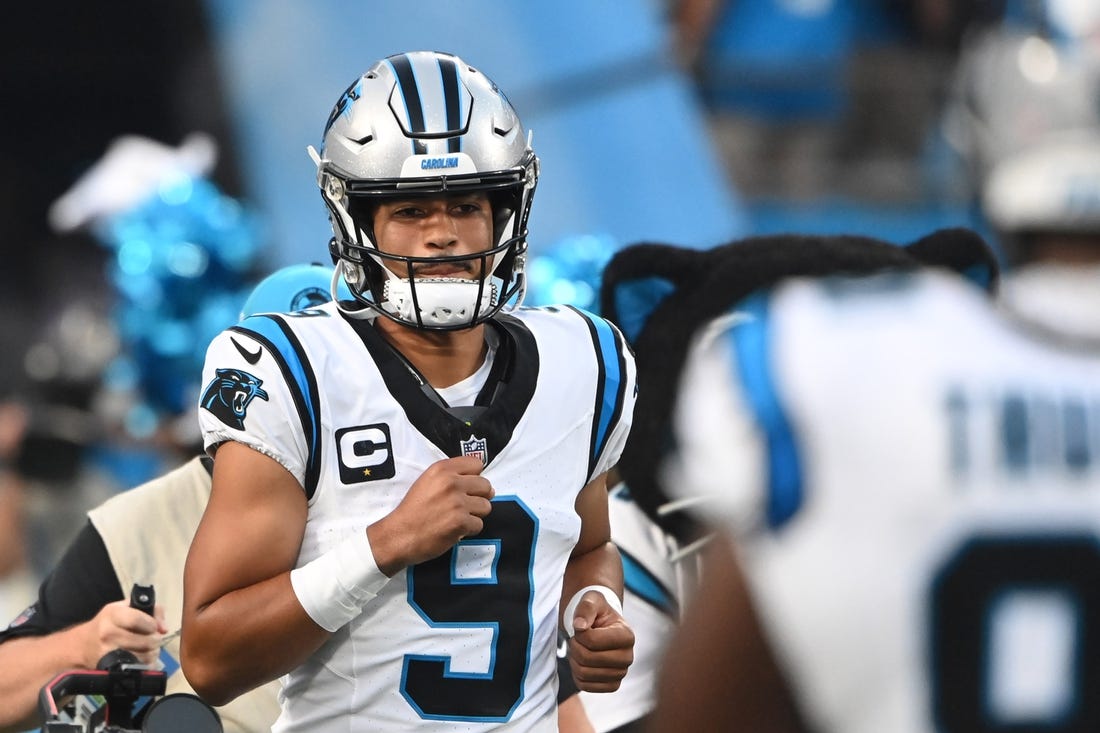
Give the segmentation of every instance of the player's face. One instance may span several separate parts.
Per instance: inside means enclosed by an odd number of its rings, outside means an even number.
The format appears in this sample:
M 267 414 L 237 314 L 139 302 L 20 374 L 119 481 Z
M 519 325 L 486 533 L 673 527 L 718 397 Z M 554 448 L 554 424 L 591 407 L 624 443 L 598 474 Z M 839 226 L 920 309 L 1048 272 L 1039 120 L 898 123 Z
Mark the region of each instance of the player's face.
M 492 243 L 493 221 L 489 198 L 483 192 L 458 195 L 421 197 L 389 201 L 380 205 L 374 216 L 374 235 L 379 249 L 383 252 L 400 256 L 433 257 L 472 254 L 490 249 Z M 481 276 L 482 259 L 473 259 L 436 264 L 420 263 L 414 267 L 415 275 L 428 277 L 447 277 L 476 278 Z M 407 276 L 400 265 L 387 260 L 387 266 L 400 276 Z

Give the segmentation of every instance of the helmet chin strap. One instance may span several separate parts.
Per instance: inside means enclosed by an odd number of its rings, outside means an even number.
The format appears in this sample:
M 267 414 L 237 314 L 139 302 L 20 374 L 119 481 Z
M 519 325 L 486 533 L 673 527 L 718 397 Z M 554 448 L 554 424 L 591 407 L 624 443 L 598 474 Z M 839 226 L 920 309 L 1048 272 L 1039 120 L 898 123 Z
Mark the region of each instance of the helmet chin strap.
M 361 308 L 351 309 L 344 306 L 337 296 L 339 283 L 340 280 L 343 276 L 343 267 L 341 263 L 335 267 L 333 273 L 330 286 L 330 296 L 336 304 L 337 309 L 345 315 L 358 320 L 371 320 L 375 318 L 379 315 L 377 311 L 372 308 Z

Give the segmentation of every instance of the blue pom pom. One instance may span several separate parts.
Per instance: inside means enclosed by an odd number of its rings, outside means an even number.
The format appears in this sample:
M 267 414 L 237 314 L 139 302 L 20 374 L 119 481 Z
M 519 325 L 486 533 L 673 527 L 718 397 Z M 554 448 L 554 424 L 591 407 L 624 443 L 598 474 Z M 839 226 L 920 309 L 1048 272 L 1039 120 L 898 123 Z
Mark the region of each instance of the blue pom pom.
M 136 438 L 150 433 L 150 414 L 169 419 L 192 407 L 198 395 L 192 393 L 199 382 L 207 345 L 219 331 L 235 323 L 255 270 L 260 249 L 260 232 L 257 222 L 236 200 L 223 194 L 215 184 L 203 178 L 175 177 L 138 205 L 109 218 L 96 230 L 100 243 L 114 253 L 107 274 L 119 297 L 113 313 L 124 357 L 120 362 L 131 366 L 112 375 L 117 382 L 126 371 L 137 376 L 137 399 L 142 408 L 127 420 L 127 427 Z
M 596 313 L 599 305 L 599 292 L 603 270 L 620 245 L 614 238 L 606 235 L 579 235 L 563 239 L 531 258 L 527 266 L 527 289 L 526 304 L 536 306 L 556 304 L 572 305 Z

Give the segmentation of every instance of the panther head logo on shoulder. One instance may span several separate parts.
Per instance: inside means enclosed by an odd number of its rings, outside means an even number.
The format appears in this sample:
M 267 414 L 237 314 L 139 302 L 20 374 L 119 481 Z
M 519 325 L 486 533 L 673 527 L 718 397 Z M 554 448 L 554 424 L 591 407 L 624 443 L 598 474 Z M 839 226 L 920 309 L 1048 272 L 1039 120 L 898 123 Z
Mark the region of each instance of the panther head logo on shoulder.
M 238 430 L 243 429 L 247 409 L 250 402 L 257 397 L 266 401 L 268 397 L 267 393 L 261 388 L 262 380 L 244 371 L 230 368 L 220 368 L 215 370 L 216 376 L 205 389 L 200 404 L 227 425 Z

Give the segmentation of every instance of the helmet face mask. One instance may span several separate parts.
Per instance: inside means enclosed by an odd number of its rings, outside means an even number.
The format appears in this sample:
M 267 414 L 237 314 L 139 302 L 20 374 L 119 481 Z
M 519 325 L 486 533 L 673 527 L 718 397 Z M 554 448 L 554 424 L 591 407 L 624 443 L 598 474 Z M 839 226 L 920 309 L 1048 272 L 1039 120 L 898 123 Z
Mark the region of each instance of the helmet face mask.
M 394 320 L 423 330 L 452 330 L 466 328 L 488 319 L 501 310 L 515 296 L 523 294 L 526 284 L 523 268 L 525 255 L 516 251 L 516 239 L 508 238 L 497 246 L 483 251 L 466 254 L 429 256 L 399 255 L 382 251 L 372 245 L 344 244 L 344 253 L 340 258 L 341 273 L 356 299 Z M 422 265 L 437 266 L 448 263 L 460 263 L 479 275 L 471 279 L 419 275 L 416 271 Z M 511 274 L 511 279 L 500 276 L 498 272 Z
M 411 52 L 380 60 L 344 93 L 328 117 L 321 156 L 315 155 L 320 189 L 335 233 L 329 249 L 354 297 L 370 310 L 414 328 L 433 330 L 465 329 L 490 318 L 514 301 L 511 308 L 522 302 L 528 214 L 538 177 L 538 162 L 514 109 L 492 81 L 454 55 L 434 52 Z M 408 257 L 380 251 L 373 227 L 374 212 L 387 200 L 457 195 L 477 192 L 489 197 L 493 219 L 492 243 L 484 252 L 440 257 Z M 414 267 L 424 262 L 436 263 L 466 259 L 471 270 L 482 273 L 480 281 L 417 277 Z

